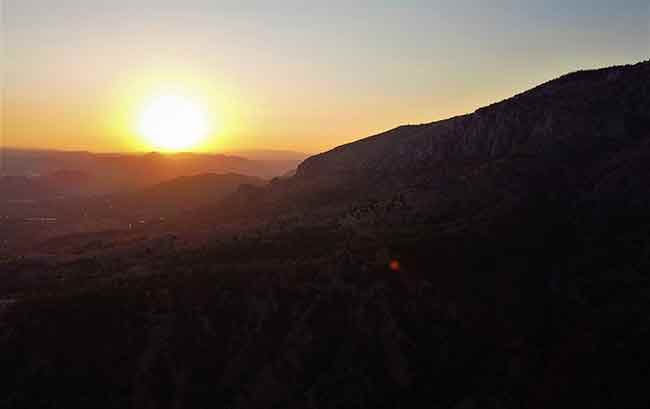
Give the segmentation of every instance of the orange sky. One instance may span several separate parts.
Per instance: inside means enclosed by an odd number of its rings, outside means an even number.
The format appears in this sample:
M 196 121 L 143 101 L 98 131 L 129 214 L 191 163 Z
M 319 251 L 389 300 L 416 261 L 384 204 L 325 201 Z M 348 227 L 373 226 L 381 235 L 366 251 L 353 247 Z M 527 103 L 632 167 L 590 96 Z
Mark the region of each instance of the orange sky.
M 2 18 L 2 145 L 29 148 L 79 149 L 101 151 L 145 151 L 153 149 L 137 131 L 137 115 L 154 95 L 180 92 L 200 101 L 215 125 L 212 133 L 197 149 L 206 151 L 263 148 L 316 152 L 406 123 L 421 123 L 469 112 L 572 70 L 639 61 L 649 56 L 648 7 L 646 1 L 631 1 L 613 10 L 613 2 L 589 1 L 589 12 L 557 1 L 515 6 L 512 1 L 498 0 L 489 8 L 478 7 L 470 1 L 361 2 L 352 6 L 336 1 L 310 6 L 288 0 L 271 8 L 267 2 L 251 2 L 244 6 L 234 2 L 147 0 L 134 1 L 60 0 L 54 8 L 35 0 L 6 0 Z

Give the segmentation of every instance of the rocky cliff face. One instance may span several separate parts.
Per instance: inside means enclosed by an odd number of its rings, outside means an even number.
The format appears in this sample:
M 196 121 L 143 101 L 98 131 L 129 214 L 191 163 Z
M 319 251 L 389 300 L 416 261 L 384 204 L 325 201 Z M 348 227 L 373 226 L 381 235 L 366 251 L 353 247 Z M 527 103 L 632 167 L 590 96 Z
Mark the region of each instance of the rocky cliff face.
M 419 167 L 431 167 L 442 163 L 449 167 L 450 162 L 468 161 L 486 161 L 518 155 L 543 156 L 552 162 L 586 159 L 591 160 L 603 153 L 610 154 L 613 150 L 636 144 L 643 138 L 647 138 L 650 124 L 650 62 L 633 65 L 570 74 L 504 101 L 478 110 L 472 114 L 428 124 L 403 126 L 335 149 L 308 159 L 301 164 L 297 172 L 298 178 L 339 177 L 343 176 L 389 174 Z

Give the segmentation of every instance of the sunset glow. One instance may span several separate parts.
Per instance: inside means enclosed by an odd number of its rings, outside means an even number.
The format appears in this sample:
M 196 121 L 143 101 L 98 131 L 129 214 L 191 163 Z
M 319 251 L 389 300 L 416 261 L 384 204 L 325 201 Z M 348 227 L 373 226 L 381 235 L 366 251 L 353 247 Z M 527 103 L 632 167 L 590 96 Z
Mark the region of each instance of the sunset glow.
M 289 2 L 253 1 L 249 2 L 146 0 L 65 0 L 48 9 L 38 0 L 4 0 L 0 50 L 2 77 L 2 146 L 38 149 L 87 150 L 95 152 L 145 152 L 151 150 L 186 150 L 209 152 L 259 148 L 316 153 L 404 123 L 423 123 L 467 113 L 571 71 L 641 61 L 648 56 L 648 1 L 630 0 L 612 19 L 610 1 L 532 2 L 526 7 L 513 7 L 512 2 L 498 0 L 489 8 L 466 0 L 442 2 Z M 154 101 L 164 96 L 176 96 L 195 105 L 193 117 L 170 123 L 166 114 L 142 114 L 151 106 L 164 112 Z M 558 9 L 567 13 L 562 21 L 556 20 Z
M 210 130 L 208 114 L 205 109 L 189 97 L 174 95 L 163 95 L 155 98 L 148 102 L 140 113 L 137 127 L 138 131 L 146 140 L 149 145 L 155 150 L 170 151 L 189 150 L 195 147 L 209 135 Z

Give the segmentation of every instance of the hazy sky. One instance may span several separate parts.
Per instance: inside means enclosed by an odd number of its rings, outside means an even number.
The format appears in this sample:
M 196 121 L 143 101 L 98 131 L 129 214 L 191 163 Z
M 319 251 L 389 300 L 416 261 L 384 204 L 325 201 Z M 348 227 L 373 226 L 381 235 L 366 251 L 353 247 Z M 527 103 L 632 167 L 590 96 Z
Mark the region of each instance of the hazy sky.
M 3 133 L 1 143 L 10 146 L 116 151 L 149 149 L 135 130 L 136 113 L 151 95 L 178 91 L 196 97 L 220 126 L 204 149 L 281 148 L 315 152 L 402 124 L 427 122 L 470 111 L 575 69 L 636 62 L 650 58 L 650 2 L 646 0 L 572 0 L 518 1 L 512 0 L 288 1 L 144 0 L 2 0 Z

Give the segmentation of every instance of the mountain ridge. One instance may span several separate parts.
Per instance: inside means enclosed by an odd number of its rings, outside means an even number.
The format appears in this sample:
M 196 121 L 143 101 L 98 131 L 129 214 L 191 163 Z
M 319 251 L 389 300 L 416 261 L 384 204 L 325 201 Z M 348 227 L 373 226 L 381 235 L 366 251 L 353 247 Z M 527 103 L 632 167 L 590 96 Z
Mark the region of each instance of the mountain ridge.
M 297 176 L 301 177 L 340 173 L 354 173 L 366 166 L 380 172 L 427 161 L 470 159 L 489 159 L 514 153 L 525 154 L 538 154 L 545 150 L 557 148 L 557 144 L 553 144 L 554 132 L 553 127 L 561 131 L 561 121 L 568 120 L 562 111 L 578 101 L 549 101 L 554 98 L 570 98 L 581 91 L 580 87 L 596 87 L 592 91 L 600 99 L 587 102 L 586 108 L 595 109 L 608 98 L 646 98 L 650 85 L 641 81 L 650 71 L 650 62 L 646 61 L 637 64 L 574 72 L 560 77 L 504 100 L 478 109 L 473 113 L 425 124 L 415 125 L 406 125 L 338 147 L 307 159 L 298 166 Z M 646 118 L 650 109 L 646 106 L 641 106 L 639 112 L 625 114 Z M 586 124 L 580 124 L 590 129 L 581 130 L 583 134 L 591 132 L 600 137 L 597 129 Z M 560 105 L 548 107 L 548 112 L 535 106 L 552 103 Z M 538 124 L 534 129 L 527 129 L 523 122 Z M 620 124 L 607 123 L 613 133 Z M 398 144 L 412 143 L 411 147 Z M 624 84 L 634 84 L 631 89 Z

